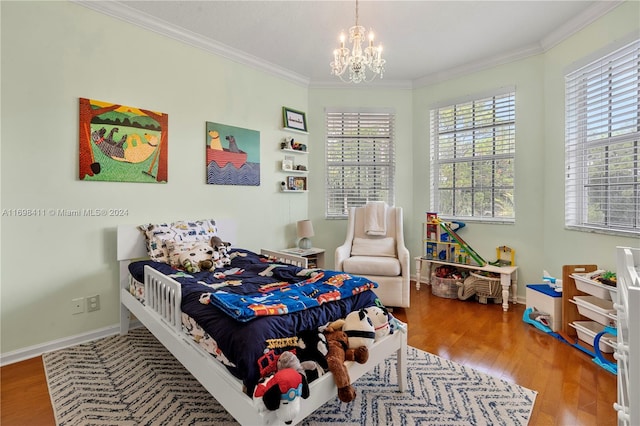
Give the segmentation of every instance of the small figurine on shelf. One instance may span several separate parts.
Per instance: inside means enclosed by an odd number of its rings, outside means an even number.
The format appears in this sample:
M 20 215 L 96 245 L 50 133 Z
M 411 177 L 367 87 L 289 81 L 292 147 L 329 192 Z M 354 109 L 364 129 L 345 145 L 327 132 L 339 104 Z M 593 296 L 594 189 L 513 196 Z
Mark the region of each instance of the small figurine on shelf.
M 293 140 L 291 145 L 293 150 L 304 151 L 306 152 L 307 149 L 306 144 L 304 144 L 294 141 Z
M 281 149 L 293 149 L 293 144 L 296 143 L 292 137 L 285 137 L 281 143 Z

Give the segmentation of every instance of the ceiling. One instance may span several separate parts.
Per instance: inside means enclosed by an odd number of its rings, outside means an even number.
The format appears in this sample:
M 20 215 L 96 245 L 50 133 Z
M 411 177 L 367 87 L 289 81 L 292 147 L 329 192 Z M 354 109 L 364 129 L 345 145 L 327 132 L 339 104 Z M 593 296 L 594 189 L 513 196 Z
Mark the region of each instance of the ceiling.
M 360 0 L 359 5 L 359 23 L 375 32 L 377 41 L 383 44 L 383 57 L 387 60 L 384 77 L 378 84 L 415 87 L 486 67 L 543 52 L 621 3 L 616 0 L 584 1 L 580 0 L 516 1 L 390 1 Z M 77 0 L 78 3 L 237 61 L 288 77 L 301 83 L 316 86 L 344 84 L 331 74 L 329 65 L 341 31 L 346 31 L 355 24 L 355 1 L 99 1 Z

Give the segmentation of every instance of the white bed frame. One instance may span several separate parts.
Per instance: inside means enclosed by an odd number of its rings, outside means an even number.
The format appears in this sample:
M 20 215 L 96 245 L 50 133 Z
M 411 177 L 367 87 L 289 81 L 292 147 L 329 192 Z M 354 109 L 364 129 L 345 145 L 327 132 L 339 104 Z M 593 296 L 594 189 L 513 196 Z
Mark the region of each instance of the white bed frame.
M 120 264 L 120 295 L 121 299 L 120 330 L 121 335 L 128 334 L 132 313 L 186 368 L 241 425 L 266 425 L 279 423 L 272 412 L 259 412 L 250 397 L 243 392 L 242 382 L 231 374 L 221 363 L 194 342 L 191 337 L 182 331 L 181 320 L 181 295 L 179 283 L 149 267 L 145 267 L 145 304 L 142 303 L 130 294 L 128 265 L 133 260 L 147 258 L 147 252 L 143 235 L 134 225 L 121 225 L 117 231 L 117 258 Z M 396 332 L 375 343 L 369 350 L 369 361 L 364 364 L 348 362 L 349 373 L 352 383 L 395 352 L 397 356 L 397 374 L 399 391 L 404 392 L 407 387 L 407 342 L 406 333 Z M 310 384 L 310 395 L 308 399 L 302 400 L 300 413 L 295 423 L 299 422 L 325 403 L 338 395 L 332 373 L 327 373 Z M 222 240 L 234 241 L 235 225 L 232 221 L 217 221 Z M 286 262 L 305 266 L 306 259 L 281 253 L 269 252 Z

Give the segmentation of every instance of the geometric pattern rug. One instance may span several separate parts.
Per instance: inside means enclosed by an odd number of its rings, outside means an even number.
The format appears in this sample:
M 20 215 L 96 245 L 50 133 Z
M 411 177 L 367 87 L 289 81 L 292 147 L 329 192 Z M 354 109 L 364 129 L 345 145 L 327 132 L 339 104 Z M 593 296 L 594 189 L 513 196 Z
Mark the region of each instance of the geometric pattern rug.
M 237 425 L 235 421 L 182 365 L 143 327 L 131 330 L 127 336 L 112 336 L 43 355 L 47 381 L 57 424 L 63 426 L 109 425 Z M 303 425 L 527 425 L 537 393 L 533 391 L 409 346 L 408 353 L 408 391 L 401 394 L 397 389 L 396 362 L 394 355 L 355 382 L 357 398 L 347 405 L 335 399 L 326 403 L 303 421 Z

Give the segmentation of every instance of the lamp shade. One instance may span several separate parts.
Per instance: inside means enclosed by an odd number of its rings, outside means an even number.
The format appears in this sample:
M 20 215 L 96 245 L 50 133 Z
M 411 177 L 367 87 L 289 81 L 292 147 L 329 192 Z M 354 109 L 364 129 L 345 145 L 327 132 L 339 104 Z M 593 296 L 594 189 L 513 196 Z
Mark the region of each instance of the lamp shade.
M 314 236 L 314 232 L 312 222 L 309 220 L 302 220 L 297 222 L 297 234 L 298 238 L 307 238 L 312 237 Z
M 299 239 L 298 243 L 298 247 L 302 249 L 310 249 L 312 246 L 311 242 L 309 238 L 314 236 L 314 232 L 311 220 L 302 220 L 297 222 L 297 235 Z

